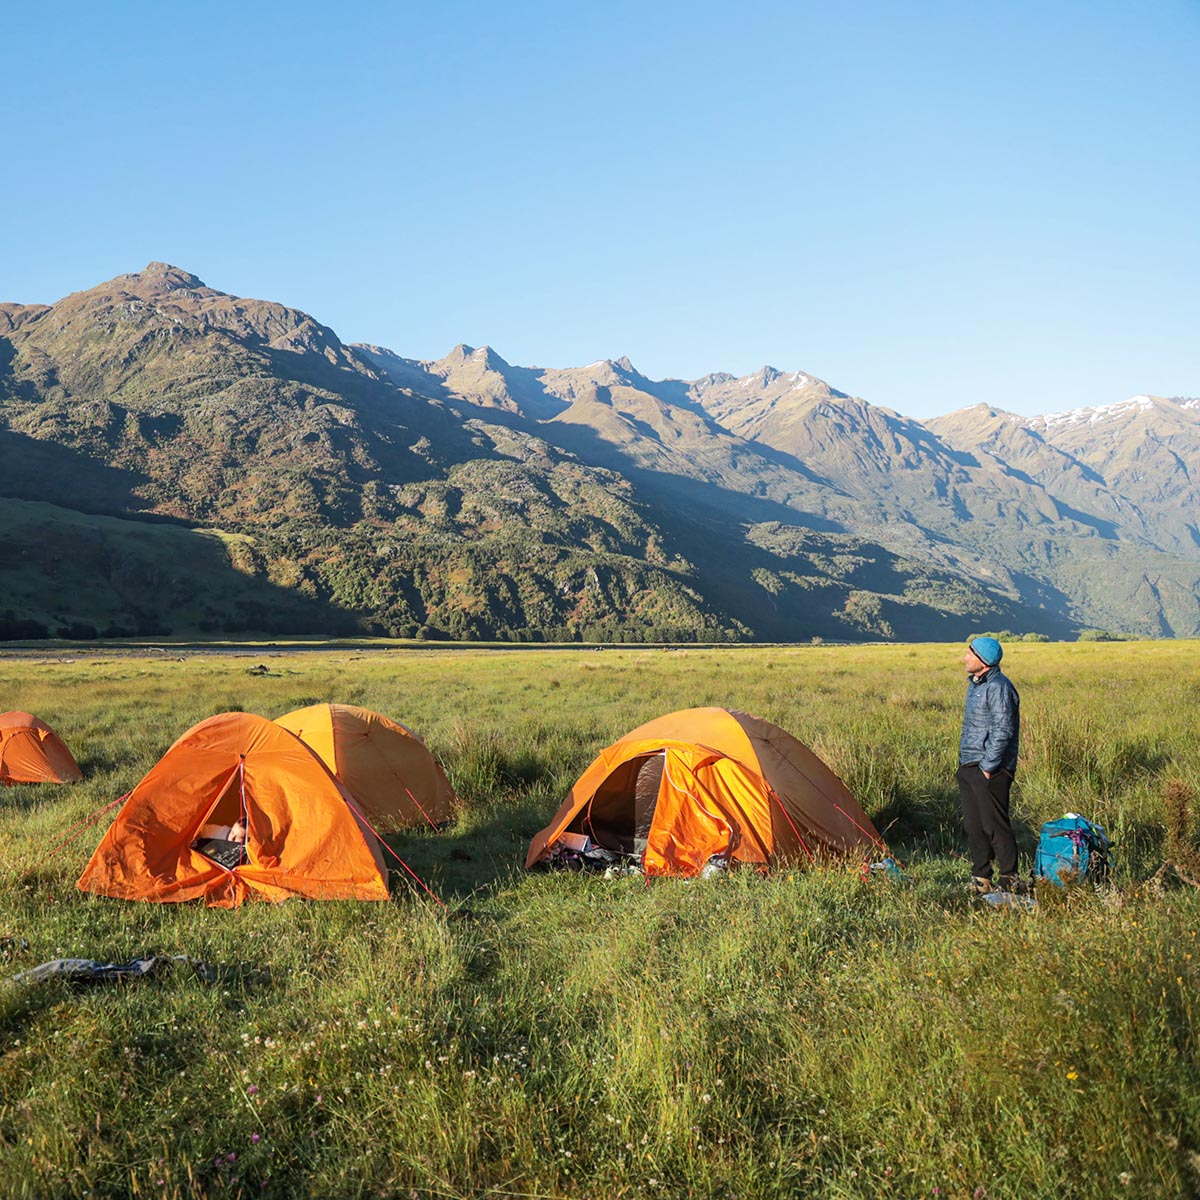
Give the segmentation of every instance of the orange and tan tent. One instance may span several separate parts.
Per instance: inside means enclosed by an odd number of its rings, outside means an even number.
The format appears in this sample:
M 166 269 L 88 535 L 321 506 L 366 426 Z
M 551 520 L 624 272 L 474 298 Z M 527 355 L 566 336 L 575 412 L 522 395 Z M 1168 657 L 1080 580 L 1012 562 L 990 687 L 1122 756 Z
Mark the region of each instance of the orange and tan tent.
M 352 810 L 346 791 L 301 739 L 275 723 L 249 713 L 225 713 L 203 720 L 180 737 L 130 794 L 77 882 L 79 889 L 124 899 L 175 901 L 202 899 L 211 906 L 234 907 L 249 899 L 284 900 L 290 898 L 384 900 L 389 896 L 378 839 L 366 831 Z M 245 862 L 228 868 L 195 847 L 203 829 L 237 824 L 245 823 Z
M 420 738 L 402 725 L 366 708 L 336 704 L 318 704 L 278 717 L 276 723 L 291 731 L 313 750 L 350 793 L 374 828 L 391 831 L 427 823 L 434 827 L 452 817 L 456 799 L 448 780 Z
M 49 726 L 28 712 L 10 711 L 0 715 L 0 783 L 7 785 L 23 783 L 64 783 L 81 781 L 83 775 L 67 746 Z
M 771 723 L 745 713 L 718 708 L 697 708 L 666 715 L 635 729 L 602 752 L 577 781 L 551 823 L 533 839 L 526 861 L 527 868 L 550 856 L 564 835 L 584 836 L 605 849 L 640 855 L 646 874 L 694 875 L 716 854 L 767 869 L 782 862 L 810 860 L 822 854 L 862 853 L 883 843 L 870 820 L 834 772 L 797 739 Z

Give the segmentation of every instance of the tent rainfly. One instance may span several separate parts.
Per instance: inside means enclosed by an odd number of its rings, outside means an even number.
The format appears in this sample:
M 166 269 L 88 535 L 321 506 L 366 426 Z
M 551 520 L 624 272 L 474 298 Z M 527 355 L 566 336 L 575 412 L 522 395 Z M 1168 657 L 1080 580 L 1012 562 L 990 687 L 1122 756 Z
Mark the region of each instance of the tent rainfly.
M 797 739 L 771 723 L 742 712 L 712 707 L 686 710 L 663 716 L 635 729 L 604 750 L 578 780 L 550 824 L 533 839 L 525 864 L 528 868 L 551 856 L 563 834 L 584 835 L 603 848 L 640 856 L 645 874 L 688 876 L 700 872 L 714 854 L 767 869 L 784 862 L 800 862 L 831 854 L 863 854 L 884 844 L 869 818 L 833 771 Z
M 9 785 L 24 783 L 73 783 L 82 780 L 80 768 L 66 745 L 50 727 L 32 714 L 18 711 L 0 713 L 0 784 Z
M 355 813 L 352 798 L 303 741 L 281 726 L 250 713 L 225 713 L 204 720 L 181 736 L 129 795 L 77 882 L 79 889 L 119 898 L 165 902 L 203 899 L 209 906 L 234 907 L 250 899 L 281 901 L 290 898 L 384 900 L 389 896 L 379 842 Z M 230 831 L 241 823 L 244 845 L 225 840 L 217 830 Z
M 435 828 L 451 818 L 457 800 L 447 778 L 420 738 L 404 726 L 368 709 L 340 704 L 320 704 L 293 711 L 276 719 L 276 723 L 293 733 L 315 752 L 356 800 L 360 810 L 376 829 L 391 831 L 427 824 Z

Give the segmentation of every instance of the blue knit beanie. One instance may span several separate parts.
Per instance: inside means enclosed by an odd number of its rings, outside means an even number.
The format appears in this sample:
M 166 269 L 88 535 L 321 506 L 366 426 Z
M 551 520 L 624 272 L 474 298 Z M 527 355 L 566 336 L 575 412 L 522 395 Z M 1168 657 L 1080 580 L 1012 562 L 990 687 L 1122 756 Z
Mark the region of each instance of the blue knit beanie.
M 1003 655 L 1003 648 L 997 639 L 985 635 L 972 640 L 969 647 L 974 654 L 989 667 L 996 666 L 1001 662 Z

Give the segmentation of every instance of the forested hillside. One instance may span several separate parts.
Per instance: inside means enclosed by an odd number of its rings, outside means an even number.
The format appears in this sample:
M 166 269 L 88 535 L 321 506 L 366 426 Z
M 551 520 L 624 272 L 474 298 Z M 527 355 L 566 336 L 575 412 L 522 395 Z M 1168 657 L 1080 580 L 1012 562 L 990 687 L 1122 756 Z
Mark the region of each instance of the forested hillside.
M 647 380 L 626 359 L 563 370 L 513 367 L 488 348 L 459 347 L 437 363 L 406 359 L 380 347 L 352 346 L 308 315 L 277 304 L 228 296 L 176 267 L 157 264 L 49 305 L 0 304 L 0 493 L 6 517 L 0 539 L 0 634 L 26 637 L 31 630 L 317 633 L 534 640 L 684 640 L 956 637 L 982 624 L 1061 635 L 1090 624 L 1153 633 L 1200 632 L 1200 555 L 1195 492 L 1172 481 L 1153 491 L 1126 457 L 1114 456 L 1114 484 L 1073 445 L 1059 449 L 1032 426 L 1024 435 L 1047 447 L 1040 475 L 964 444 L 962 422 L 921 426 L 800 374 L 714 375 L 696 382 Z M 1169 520 L 1139 515 L 1158 496 L 1180 513 Z M 1184 428 L 1197 414 L 1176 404 Z

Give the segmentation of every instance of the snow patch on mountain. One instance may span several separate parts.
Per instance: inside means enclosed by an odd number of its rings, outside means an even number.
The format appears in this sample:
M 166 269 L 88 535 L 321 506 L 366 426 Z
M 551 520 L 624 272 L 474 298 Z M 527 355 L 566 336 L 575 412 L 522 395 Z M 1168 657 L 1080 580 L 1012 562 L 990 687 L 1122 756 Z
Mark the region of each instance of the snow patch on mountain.
M 1108 405 L 1091 408 L 1081 408 L 1055 414 L 1050 414 L 1032 419 L 1030 423 L 1046 429 L 1058 429 L 1086 424 L 1095 425 L 1125 416 L 1137 411 L 1147 411 L 1153 409 L 1155 401 L 1150 397 L 1145 395 L 1138 395 L 1128 400 Z

